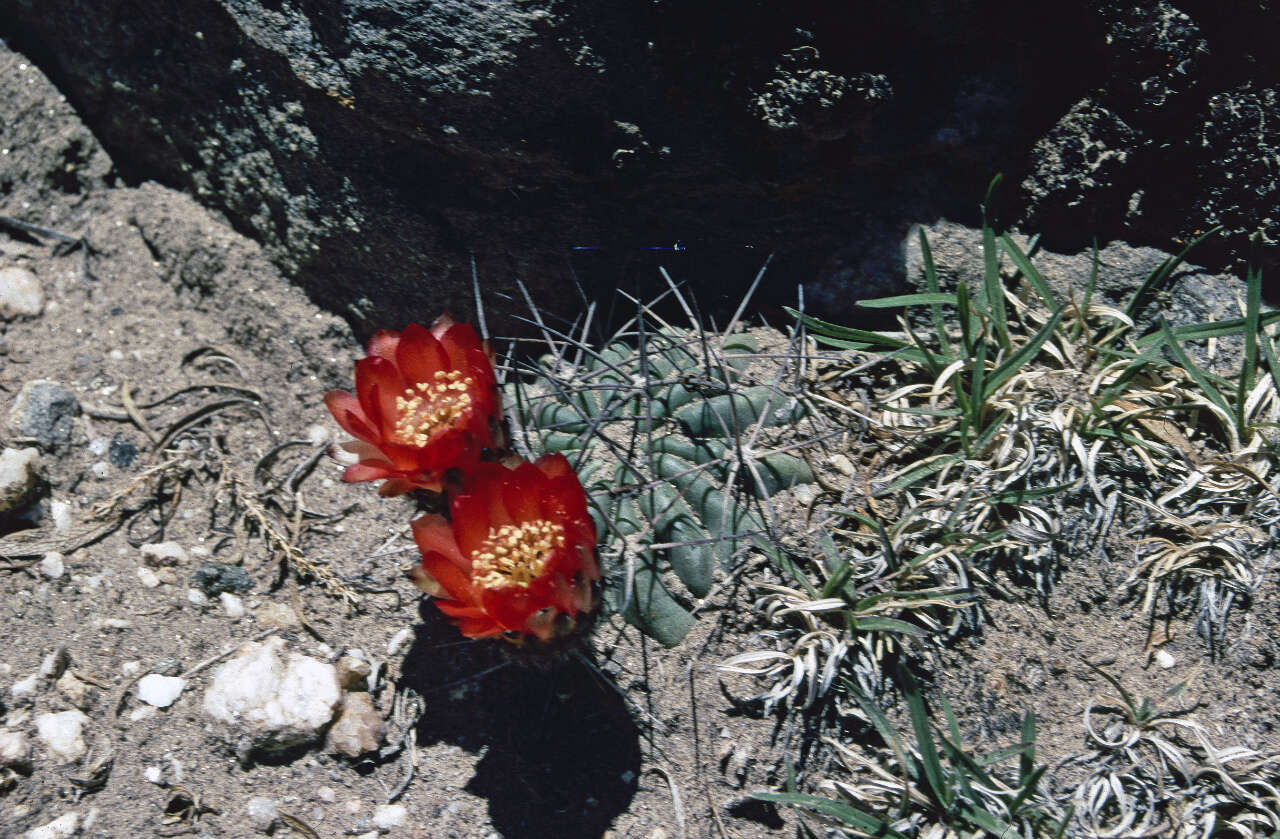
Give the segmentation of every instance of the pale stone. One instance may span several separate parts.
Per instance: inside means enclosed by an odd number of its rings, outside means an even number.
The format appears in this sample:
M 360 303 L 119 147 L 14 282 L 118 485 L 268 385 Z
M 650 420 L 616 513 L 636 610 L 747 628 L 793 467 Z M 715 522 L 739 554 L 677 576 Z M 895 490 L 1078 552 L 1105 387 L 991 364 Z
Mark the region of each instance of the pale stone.
M 1176 665 L 1176 659 L 1172 654 L 1165 650 L 1157 650 L 1156 657 L 1157 662 L 1162 669 L 1170 669 Z
M 187 594 L 187 601 L 194 605 L 201 606 L 208 605 L 209 599 L 203 592 L 198 589 L 188 589 Z
M 11 319 L 18 317 L 32 317 L 40 315 L 44 307 L 44 294 L 39 280 L 33 272 L 23 267 L 9 266 L 0 269 L 0 318 Z
M 40 675 L 37 673 L 29 676 L 13 684 L 10 689 L 11 696 L 15 699 L 19 699 L 34 695 L 38 688 Z
M 69 812 L 42 826 L 34 828 L 25 834 L 26 839 L 67 839 L 76 835 L 79 829 L 79 815 L 74 812 Z
M 277 802 L 271 799 L 263 797 L 253 797 L 247 803 L 245 809 L 248 820 L 253 827 L 263 833 L 268 833 L 272 830 L 279 815 L 279 806 Z
M 136 690 L 139 700 L 155 707 L 162 708 L 168 707 L 174 703 L 186 687 L 186 679 L 153 673 L 142 677 L 137 684 Z
M 400 804 L 383 804 L 375 807 L 372 819 L 373 824 L 381 830 L 389 830 L 403 825 L 407 819 L 407 808 Z
M 229 592 L 223 592 L 219 595 L 219 599 L 228 617 L 234 619 L 238 619 L 244 616 L 245 612 L 245 608 L 241 598 Z
M 45 553 L 39 564 L 39 571 L 46 577 L 50 579 L 59 579 L 65 574 L 65 567 L 64 558 L 62 554 L 54 552 Z
M 71 504 L 65 501 L 55 499 L 50 502 L 50 515 L 54 525 L 55 531 L 58 535 L 64 535 L 69 532 L 73 521 Z
M 375 750 L 381 745 L 384 727 L 383 720 L 374 707 L 369 694 L 365 692 L 346 693 L 338 718 L 328 732 L 327 751 L 355 758 Z
M 95 702 L 97 695 L 96 689 L 78 678 L 70 672 L 66 672 L 56 681 L 55 686 L 58 692 L 74 706 L 82 710 L 88 710 Z
M 151 765 L 144 769 L 144 776 L 146 780 L 153 784 L 160 785 L 163 783 L 163 772 L 160 766 Z
M 357 656 L 348 651 L 337 661 L 336 665 L 339 682 L 343 689 L 349 691 L 366 691 L 370 689 L 368 680 L 372 672 L 372 668 L 369 662 L 362 656 Z
M 155 588 L 159 586 L 161 582 L 154 571 L 144 566 L 139 566 L 136 571 L 140 584 L 146 588 Z
M 255 612 L 254 616 L 257 623 L 264 627 L 289 628 L 299 627 L 301 624 L 296 613 L 293 608 L 285 604 L 269 601 L 261 605 Z
M 5 728 L 0 730 L 0 767 L 21 770 L 29 769 L 31 762 L 31 744 L 26 734 L 21 731 Z
M 176 542 L 169 541 L 142 545 L 140 551 L 144 561 L 150 567 L 175 566 L 189 562 L 189 556 L 186 550 Z
M 408 648 L 414 636 L 414 631 L 412 627 L 406 626 L 397 632 L 389 641 L 387 647 L 388 654 L 393 656 L 399 654 Z
M 77 760 L 85 754 L 86 748 L 82 735 L 84 727 L 89 721 L 88 717 L 78 709 L 63 712 L 39 714 L 35 719 L 38 737 L 53 756 L 62 762 L 71 762 Z
M 27 501 L 37 482 L 37 465 L 39 461 L 38 451 L 33 448 L 16 449 L 12 448 L 4 448 L 0 453 L 0 513 L 8 512 L 19 508 Z
M 209 715 L 226 725 L 243 760 L 252 749 L 276 750 L 316 741 L 333 718 L 341 696 L 334 667 L 326 662 L 284 650 L 285 640 L 275 636 L 263 642 L 246 644 L 235 657 L 218 668 L 205 695 L 204 708 Z

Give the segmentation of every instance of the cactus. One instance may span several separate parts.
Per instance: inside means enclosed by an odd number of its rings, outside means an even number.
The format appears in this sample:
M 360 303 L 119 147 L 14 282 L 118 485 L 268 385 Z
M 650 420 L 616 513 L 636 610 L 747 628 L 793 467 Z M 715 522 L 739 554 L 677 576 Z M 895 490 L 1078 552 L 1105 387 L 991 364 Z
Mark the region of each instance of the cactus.
M 770 533 L 765 500 L 780 490 L 815 479 L 806 461 L 785 452 L 758 454 L 750 447 L 757 427 L 795 422 L 801 414 L 797 402 L 775 387 L 751 384 L 746 371 L 758 346 L 748 334 L 722 336 L 657 324 L 642 313 L 633 332 L 618 334 L 599 351 L 572 340 L 564 348 L 579 361 L 544 355 L 532 376 L 508 386 L 517 432 L 530 452 L 563 452 L 574 464 L 591 500 L 607 571 L 606 599 L 624 618 L 664 645 L 676 645 L 694 624 L 693 605 L 711 591 L 716 567 L 723 568 L 755 536 Z

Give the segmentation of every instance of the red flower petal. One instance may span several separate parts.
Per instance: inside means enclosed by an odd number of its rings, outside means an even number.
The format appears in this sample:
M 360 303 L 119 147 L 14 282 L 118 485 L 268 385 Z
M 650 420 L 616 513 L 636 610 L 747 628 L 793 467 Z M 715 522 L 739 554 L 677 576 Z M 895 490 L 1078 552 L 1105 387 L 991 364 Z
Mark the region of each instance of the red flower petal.
M 448 357 L 437 339 L 425 328 L 417 324 L 410 324 L 401 336 L 394 360 L 408 386 L 433 383 L 435 373 L 449 368 Z
M 387 468 L 377 465 L 362 463 L 357 463 L 349 466 L 344 470 L 343 481 L 350 483 L 356 483 L 387 478 L 391 475 Z
M 462 552 L 469 557 L 481 548 L 489 536 L 490 523 L 487 498 L 473 493 L 465 493 L 454 498 L 451 504 L 452 526 L 457 543 Z
M 394 361 L 401 336 L 398 332 L 391 330 L 378 330 L 370 339 L 366 347 L 366 355 L 373 357 L 381 357 L 390 361 Z
M 410 522 L 411 531 L 416 544 L 423 555 L 433 552 L 440 554 L 462 570 L 469 571 L 471 566 L 470 560 L 464 556 L 459 548 L 452 528 L 447 520 L 438 515 L 424 515 Z
M 452 600 L 465 604 L 474 604 L 474 596 L 470 579 L 464 570 L 460 568 L 440 553 L 430 552 L 423 555 L 422 563 L 424 568 L 449 595 Z
M 376 356 L 357 361 L 355 371 L 357 397 L 363 411 L 384 440 L 389 437 L 396 417 L 395 400 L 404 391 L 404 384 L 395 365 L 384 358 Z

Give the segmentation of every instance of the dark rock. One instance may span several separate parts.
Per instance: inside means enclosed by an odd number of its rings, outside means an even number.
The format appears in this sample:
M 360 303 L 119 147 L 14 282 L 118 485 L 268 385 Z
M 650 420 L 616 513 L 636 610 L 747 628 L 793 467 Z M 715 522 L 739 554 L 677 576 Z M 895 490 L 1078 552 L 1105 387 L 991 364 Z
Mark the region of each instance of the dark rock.
M 128 181 L 152 180 L 185 189 L 251 236 L 321 304 L 348 317 L 359 331 L 404 324 L 408 310 L 426 319 L 444 307 L 471 317 L 471 256 L 475 256 L 495 329 L 513 329 L 524 308 L 513 281 L 520 277 L 544 307 L 577 308 L 577 296 L 562 293 L 572 271 L 589 294 L 659 282 L 658 264 L 703 292 L 706 309 L 733 307 L 769 251 L 778 251 L 758 301 L 791 303 L 797 282 L 809 282 L 874 206 L 879 229 L 900 230 L 922 217 L 971 215 L 990 175 L 1022 157 L 1038 132 L 1079 96 L 1087 77 L 1059 78 L 1055 68 L 1088 60 L 1101 21 L 1068 3 L 1045 28 L 1038 10 L 1000 0 L 857 2 L 838 5 L 718 2 L 585 3 L 580 0 L 447 0 L 422 5 L 363 0 L 301 4 L 192 0 L 176 16 L 172 0 L 0 0 L 0 34 L 30 53 L 58 79 Z M 201 293 L 219 273 L 217 252 L 177 257 L 150 239 L 154 251 L 182 284 Z
M 59 453 L 66 452 L 75 438 L 75 421 L 81 412 L 80 404 L 74 392 L 60 383 L 48 380 L 34 380 L 25 383 L 14 402 L 9 415 L 9 430 L 14 436 L 33 440 L 45 451 Z
M 111 463 L 120 468 L 128 468 L 132 466 L 138 455 L 138 450 L 135 444 L 116 433 L 111 439 L 108 450 L 108 456 Z
M 208 596 L 213 597 L 225 592 L 247 592 L 253 589 L 254 583 L 249 573 L 239 566 L 219 562 L 205 561 L 199 566 L 193 577 L 194 585 Z

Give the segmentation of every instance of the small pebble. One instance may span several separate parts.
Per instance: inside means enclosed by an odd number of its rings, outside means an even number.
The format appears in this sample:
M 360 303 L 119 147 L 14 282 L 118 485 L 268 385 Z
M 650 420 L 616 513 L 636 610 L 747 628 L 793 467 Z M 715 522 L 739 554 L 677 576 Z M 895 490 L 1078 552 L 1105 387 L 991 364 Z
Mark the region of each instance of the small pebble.
M 132 710 L 129 715 L 130 722 L 139 722 L 155 716 L 158 713 L 155 707 L 148 705 L 140 705 Z
M 38 450 L 31 448 L 17 449 L 5 448 L 0 452 L 0 514 L 18 509 L 27 502 L 37 483 Z
M 346 812 L 353 815 L 358 814 L 363 807 L 363 802 L 358 799 L 350 799 L 344 803 L 343 807 Z
M 155 576 L 162 584 L 171 585 L 176 585 L 179 581 L 178 575 L 173 568 L 166 567 L 162 567 L 155 570 Z
M 64 558 L 62 554 L 55 552 L 45 553 L 39 564 L 39 570 L 45 576 L 51 579 L 58 579 L 62 577 L 65 572 Z
M 389 655 L 398 655 L 408 648 L 414 636 L 414 631 L 412 627 L 406 626 L 397 632 L 389 641 L 387 645 L 387 651 Z
M 31 762 L 31 744 L 24 732 L 5 728 L 0 730 L 0 767 L 22 771 L 29 769 Z
M 59 500 L 52 500 L 49 505 L 51 518 L 54 524 L 55 532 L 61 535 L 65 535 L 72 525 L 72 507 L 70 503 Z
M 269 833 L 274 826 L 279 814 L 279 806 L 277 802 L 271 799 L 263 797 L 253 797 L 247 803 L 245 809 L 249 822 L 254 828 L 263 833 Z
M 246 570 L 238 566 L 219 562 L 205 561 L 200 564 L 193 577 L 193 583 L 208 596 L 212 597 L 224 592 L 245 592 L 253 590 L 254 582 Z
M 23 385 L 9 412 L 9 430 L 14 436 L 33 438 L 42 450 L 63 452 L 67 449 L 75 436 L 76 428 L 76 418 L 81 414 L 81 407 L 75 392 L 59 382 L 48 380 L 31 380 Z
M 153 673 L 145 676 L 137 683 L 136 689 L 139 700 L 153 706 L 160 708 L 166 708 L 173 704 L 185 689 L 186 680 L 179 677 L 165 676 Z
M 143 670 L 142 661 L 132 660 L 123 663 L 121 666 L 122 677 L 129 678 L 135 676 Z
M 53 756 L 63 762 L 71 762 L 77 760 L 85 754 L 86 748 L 82 735 L 84 726 L 89 722 L 89 718 L 78 709 L 56 713 L 48 713 L 37 715 L 35 719 L 38 737 Z
M 154 784 L 159 785 L 163 785 L 163 772 L 161 767 L 153 765 L 145 768 L 144 773 L 146 780 Z
M 322 786 L 316 790 L 316 798 L 325 803 L 334 803 L 336 800 L 336 794 L 334 790 L 327 786 Z
M 108 478 L 111 472 L 110 465 L 104 461 L 99 461 L 92 464 L 90 468 L 90 473 L 96 478 L 102 480 Z
M 15 699 L 34 695 L 38 689 L 39 679 L 39 673 L 29 676 L 13 684 L 10 689 L 11 696 Z
M 1156 658 L 1157 662 L 1162 669 L 1170 669 L 1174 667 L 1176 663 L 1175 657 L 1167 651 L 1162 649 L 1156 652 Z
M 264 627 L 293 628 L 301 625 L 296 613 L 290 605 L 274 602 L 268 602 L 261 605 L 255 612 L 254 616 L 257 623 Z
M 220 601 L 228 617 L 234 619 L 238 619 L 244 616 L 245 612 L 245 608 L 241 598 L 228 592 L 224 592 L 219 595 Z
M 46 655 L 42 661 L 40 674 L 49 679 L 57 679 L 65 672 L 70 663 L 70 656 L 65 645 L 59 645 L 54 651 Z
M 375 807 L 372 818 L 373 824 L 381 830 L 388 830 L 403 825 L 407 819 L 407 809 L 404 805 L 396 804 L 383 804 Z
M 104 437 L 97 437 L 89 442 L 88 447 L 89 453 L 97 457 L 104 457 L 108 452 L 110 443 L 108 438 Z
M 33 272 L 25 268 L 16 266 L 0 267 L 0 318 L 9 319 L 20 317 L 34 317 L 40 315 L 45 305 L 43 291 L 39 280 Z
M 174 566 L 187 563 L 190 559 L 187 551 L 178 543 L 171 541 L 141 545 L 140 552 L 146 565 L 153 567 Z
M 209 601 L 205 594 L 201 591 L 197 589 L 188 589 L 187 594 L 187 600 L 191 603 L 198 606 L 203 606 L 208 605 Z
M 136 572 L 140 583 L 143 587 L 151 589 L 159 586 L 161 582 L 155 572 L 144 566 L 139 566 Z
M 77 813 L 72 812 L 63 815 L 52 821 L 42 826 L 34 828 L 25 834 L 25 839 L 67 839 L 77 834 L 79 827 L 79 817 Z

